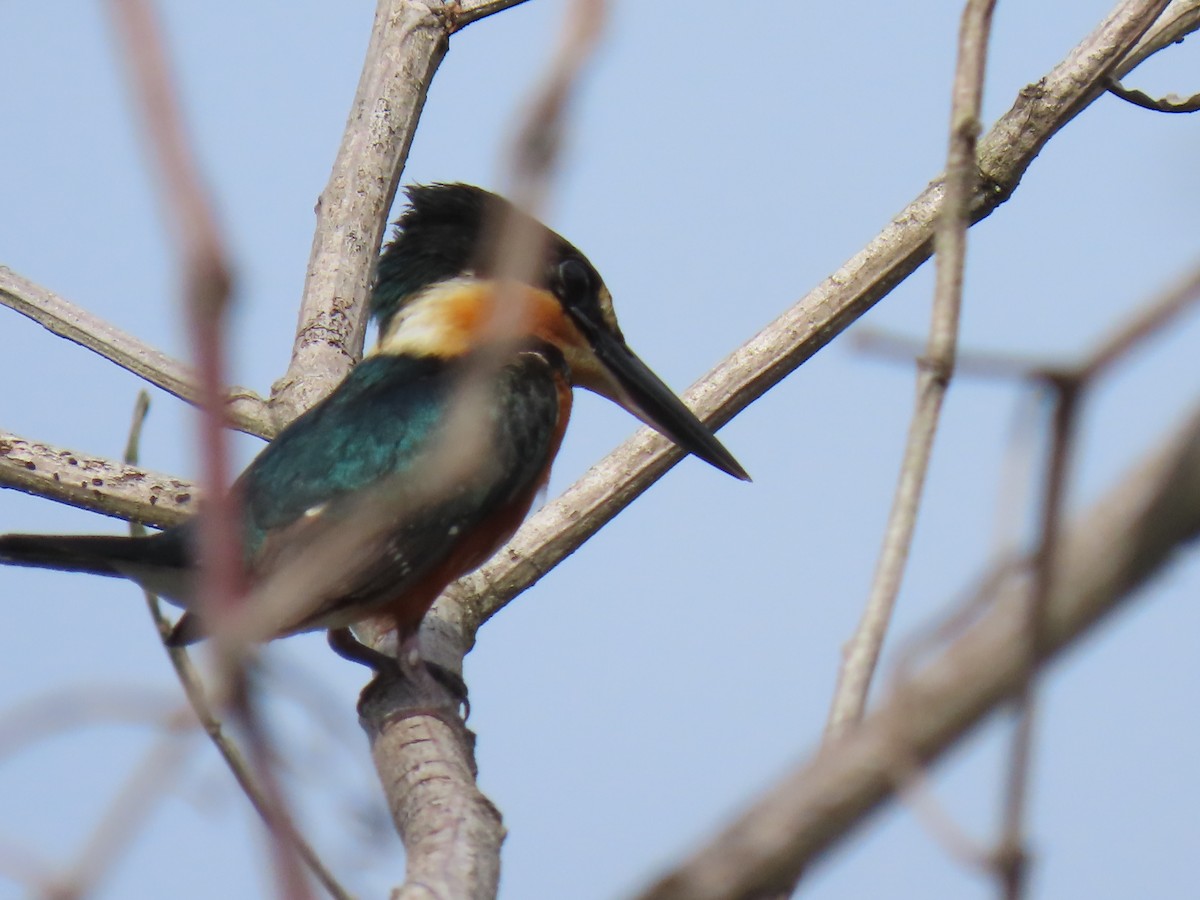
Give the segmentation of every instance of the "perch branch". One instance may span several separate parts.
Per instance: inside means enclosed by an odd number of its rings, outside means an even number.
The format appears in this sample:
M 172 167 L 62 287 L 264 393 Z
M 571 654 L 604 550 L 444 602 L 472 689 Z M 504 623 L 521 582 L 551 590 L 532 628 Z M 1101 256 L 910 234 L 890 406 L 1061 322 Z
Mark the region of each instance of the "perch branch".
M 907 563 L 943 402 L 955 369 L 971 196 L 977 191 L 976 147 L 986 59 L 994 0 L 970 0 L 964 10 L 960 28 L 957 65 L 952 94 L 951 121 L 943 206 L 935 227 L 936 278 L 931 325 L 925 352 L 918 364 L 916 400 L 895 494 L 868 599 L 856 631 L 845 648 L 826 730 L 831 738 L 860 721 Z

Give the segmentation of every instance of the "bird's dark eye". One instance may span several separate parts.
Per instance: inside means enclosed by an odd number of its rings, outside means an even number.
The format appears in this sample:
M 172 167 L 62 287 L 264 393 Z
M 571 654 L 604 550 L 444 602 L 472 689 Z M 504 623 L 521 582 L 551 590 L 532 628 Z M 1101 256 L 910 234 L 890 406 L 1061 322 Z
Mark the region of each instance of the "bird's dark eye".
M 561 298 L 565 306 L 576 306 L 584 303 L 593 291 L 592 276 L 587 266 L 578 259 L 568 258 L 558 264 L 558 279 L 561 291 Z

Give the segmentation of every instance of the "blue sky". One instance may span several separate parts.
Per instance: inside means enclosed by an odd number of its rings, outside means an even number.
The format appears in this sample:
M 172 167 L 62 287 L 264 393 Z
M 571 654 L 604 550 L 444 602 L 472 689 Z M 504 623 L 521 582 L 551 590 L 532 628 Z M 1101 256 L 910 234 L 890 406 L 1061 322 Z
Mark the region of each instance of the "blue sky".
M 587 545 L 487 625 L 467 662 L 482 787 L 505 813 L 503 898 L 621 897 L 706 835 L 815 745 L 825 718 L 840 652 L 867 592 L 912 403 L 911 369 L 865 357 L 838 339 L 721 432 L 756 481 L 742 484 L 687 460 Z M 863 8 L 856 4 L 623 3 L 615 2 L 607 37 L 580 95 L 549 223 L 585 251 L 604 275 L 631 346 L 672 385 L 683 389 L 856 252 L 942 169 L 958 3 Z M 1182 896 L 1200 829 L 1197 714 L 1200 567 L 1194 553 L 1052 670 L 1039 725 L 1030 826 L 1036 855 L 1033 897 Z M 374 4 L 162 4 L 189 120 L 238 270 L 232 378 L 265 394 L 287 364 L 318 198 L 337 147 L 365 47 Z M 4 4 L 7 72 L 0 113 L 10 127 L 0 155 L 0 262 L 177 356 L 187 352 L 178 311 L 178 273 L 101 4 Z M 971 232 L 962 341 L 965 347 L 1072 359 L 1197 260 L 1200 121 L 1152 114 L 1105 97 L 1047 145 L 1011 201 Z M 179 692 L 134 588 L 61 575 L 0 570 L 1 714 L 32 703 L 73 722 L 101 702 L 152 695 L 173 703 Z M 352 709 L 364 672 L 330 655 L 318 636 L 273 645 L 268 688 L 302 822 L 352 890 L 379 897 L 404 871 Z M 948 608 L 1014 524 L 1001 476 L 1031 401 L 1017 385 L 958 380 L 951 390 L 895 629 L 898 643 Z M 501 187 L 503 150 L 519 106 L 547 60 L 564 4 L 534 0 L 458 34 L 432 88 L 403 181 L 460 180 Z M 102 885 L 102 898 L 252 896 L 267 894 L 260 829 L 212 752 L 198 740 L 174 786 Z M 155 742 L 150 727 L 99 717 L 0 757 L 0 859 L 17 847 L 61 867 L 74 860 L 115 792 Z M 0 427 L 57 445 L 115 457 L 123 445 L 138 379 L 0 309 Z M 1089 403 L 1072 484 L 1078 510 L 1151 445 L 1198 395 L 1200 318 L 1195 315 L 1106 380 Z M 890 806 L 810 874 L 806 897 L 992 897 L 992 885 L 951 860 L 904 807 Z M 983 113 L 989 124 L 1109 11 L 1105 1 L 1000 3 Z M 984 841 L 996 833 L 1005 730 L 997 718 L 936 768 L 935 793 L 966 830 Z M 581 397 L 550 490 L 555 494 L 636 427 L 630 416 L 598 398 Z M 193 476 L 193 417 L 184 405 L 157 392 L 142 449 L 147 467 Z M 0 531 L 118 531 L 121 523 L 0 491 Z M 924 268 L 887 298 L 861 324 L 920 337 L 927 326 L 932 270 Z M 1184 44 L 1129 79 L 1155 92 L 1195 90 L 1195 48 Z M 0 874 L 0 898 L 25 894 Z

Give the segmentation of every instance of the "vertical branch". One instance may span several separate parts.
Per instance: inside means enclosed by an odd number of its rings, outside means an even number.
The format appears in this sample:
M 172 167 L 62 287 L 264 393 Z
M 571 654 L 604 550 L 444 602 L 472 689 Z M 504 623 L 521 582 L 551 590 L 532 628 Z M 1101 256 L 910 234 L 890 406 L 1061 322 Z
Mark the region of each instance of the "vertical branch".
M 391 679 L 377 690 L 366 691 L 358 709 L 370 737 L 372 754 L 391 815 L 406 849 L 406 883 L 392 897 L 440 897 L 467 900 L 494 900 L 500 877 L 500 847 L 506 835 L 500 813 L 475 784 L 474 737 L 454 711 L 415 707 L 411 685 Z
M 1022 645 L 1023 661 L 1019 690 L 1014 700 L 1018 714 L 1005 785 L 1000 839 L 992 860 L 1003 900 L 1017 900 L 1026 894 L 1028 862 L 1024 828 L 1037 708 L 1035 682 L 1040 665 L 1047 654 L 1046 611 L 1055 590 L 1062 519 L 1068 489 L 1069 463 L 1077 429 L 1079 409 L 1087 392 L 1103 374 L 1141 344 L 1162 331 L 1200 300 L 1200 268 L 1195 269 L 1153 302 L 1138 310 L 1129 320 L 1111 334 L 1078 366 L 1036 373 L 1053 392 L 1055 402 L 1050 445 L 1040 505 L 1038 543 L 1031 561 L 1032 583 L 1026 605 Z
M 1082 383 L 1073 375 L 1058 377 L 1051 375 L 1048 380 L 1056 395 L 1050 448 L 1041 504 L 1038 545 L 1031 562 L 1033 582 L 1026 605 L 1026 619 L 1022 644 L 1019 648 L 1023 655 L 1022 678 L 1015 701 L 1019 717 L 1012 738 L 1005 794 L 1000 842 L 994 854 L 993 862 L 1004 900 L 1019 900 L 1025 893 L 1028 857 L 1023 833 L 1036 713 L 1035 680 L 1039 665 L 1046 654 L 1043 622 L 1052 589 L 1064 500 L 1067 488 L 1068 464 L 1075 433 Z
M 907 562 L 942 404 L 954 369 L 961 303 L 967 229 L 970 223 L 971 200 L 979 180 L 975 149 L 980 129 L 979 117 L 988 38 L 995 0 L 967 0 L 960 28 L 958 61 L 953 90 L 950 137 L 943 203 L 935 234 L 936 279 L 931 326 L 925 354 L 919 363 L 916 406 L 910 427 L 896 491 L 869 597 L 857 630 L 847 645 L 826 729 L 827 738 L 835 737 L 860 720 Z
M 430 5 L 402 0 L 378 0 L 370 40 L 345 132 L 328 182 L 317 202 L 317 225 L 310 254 L 291 361 L 285 375 L 273 386 L 271 404 L 277 423 L 285 423 L 329 393 L 361 356 L 367 321 L 366 305 L 375 262 L 393 200 L 432 78 L 446 53 L 450 24 L 446 17 L 431 13 Z
M 359 706 L 361 719 L 370 737 L 372 753 L 394 823 L 405 845 L 407 858 L 406 883 L 393 896 L 426 895 L 487 900 L 496 896 L 500 869 L 500 849 L 505 833 L 500 813 L 476 785 L 473 737 L 457 714 L 457 703 L 423 695 L 418 686 L 401 680 L 380 677 L 365 690 Z M 536 211 L 546 197 L 559 154 L 564 117 L 581 71 L 597 43 L 606 5 L 602 0 L 576 0 L 567 11 L 561 44 L 519 127 L 511 155 L 512 200 L 528 211 Z M 496 267 L 503 277 L 496 315 L 487 324 L 489 336 L 501 344 L 516 323 L 519 298 L 513 293 L 515 282 L 527 280 L 540 262 L 540 236 L 521 217 L 491 223 Z M 482 390 L 503 358 L 489 353 L 481 357 L 455 399 L 450 416 L 448 451 L 439 458 L 439 470 L 426 479 L 433 489 L 443 488 L 458 455 L 484 452 L 478 413 Z M 445 602 L 424 621 L 421 637 L 422 656 L 452 671 L 459 671 L 473 637 L 462 629 L 463 610 L 452 602 Z M 375 643 L 383 637 L 356 626 L 361 636 Z

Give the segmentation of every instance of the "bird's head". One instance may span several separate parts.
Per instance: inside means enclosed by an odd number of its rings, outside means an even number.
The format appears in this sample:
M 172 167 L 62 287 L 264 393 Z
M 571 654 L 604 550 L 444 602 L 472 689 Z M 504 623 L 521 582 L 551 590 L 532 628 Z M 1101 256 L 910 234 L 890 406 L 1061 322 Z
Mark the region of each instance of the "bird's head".
M 555 346 L 565 359 L 573 383 L 609 398 L 688 451 L 737 478 L 748 480 L 746 472 L 712 433 L 628 347 L 618 325 L 609 293 L 596 269 L 576 247 L 496 194 L 465 184 L 434 184 L 407 188 L 409 205 L 396 223 L 395 235 L 380 257 L 370 308 L 381 329 L 377 352 L 423 356 L 457 357 L 500 341 L 533 339 Z M 507 229 L 519 229 L 524 240 L 505 245 L 500 239 Z M 500 254 L 513 246 L 521 262 L 532 261 L 532 265 L 516 266 Z M 515 283 L 509 273 L 519 270 L 522 276 Z M 524 255 L 523 242 L 533 251 Z

